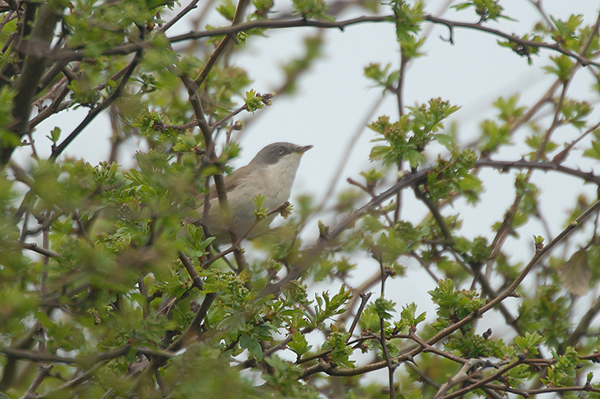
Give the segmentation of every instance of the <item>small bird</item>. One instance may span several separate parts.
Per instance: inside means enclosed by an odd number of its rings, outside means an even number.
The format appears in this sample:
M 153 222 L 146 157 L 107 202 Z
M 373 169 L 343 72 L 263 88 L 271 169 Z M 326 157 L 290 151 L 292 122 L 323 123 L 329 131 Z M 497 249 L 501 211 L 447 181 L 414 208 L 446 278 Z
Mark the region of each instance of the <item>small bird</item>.
M 265 196 L 265 200 L 262 206 L 270 210 L 274 209 L 289 199 L 292 188 L 302 155 L 314 146 L 300 146 L 285 142 L 277 142 L 269 145 L 260 150 L 248 165 L 238 169 L 224 179 L 228 202 L 231 214 L 227 216 L 220 210 L 216 187 L 212 186 L 210 192 L 210 208 L 207 219 L 202 222 L 216 238 L 216 244 L 230 241 L 228 229 L 235 223 L 237 235 L 243 235 L 252 225 L 256 219 L 254 212 L 257 208 L 254 200 L 259 194 Z M 254 229 L 249 237 L 256 235 L 269 225 L 276 215 L 271 215 L 260 223 L 262 229 Z M 204 206 L 200 206 L 196 211 L 202 216 Z

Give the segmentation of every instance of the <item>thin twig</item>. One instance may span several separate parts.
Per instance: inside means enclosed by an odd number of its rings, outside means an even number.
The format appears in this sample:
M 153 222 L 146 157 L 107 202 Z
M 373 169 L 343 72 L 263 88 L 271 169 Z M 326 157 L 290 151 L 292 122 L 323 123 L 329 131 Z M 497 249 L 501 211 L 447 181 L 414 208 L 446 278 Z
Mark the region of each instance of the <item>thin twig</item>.
M 400 190 L 411 187 L 424 179 L 430 169 L 425 169 L 404 176 L 402 180 L 384 192 L 377 196 L 360 208 L 353 211 L 339 222 L 334 228 L 330 229 L 329 234 L 325 237 L 320 237 L 316 244 L 312 247 L 306 250 L 306 256 L 303 257 L 301 262 L 291 270 L 289 274 L 276 283 L 266 286 L 261 292 L 259 298 L 268 295 L 278 295 L 282 287 L 290 281 L 300 278 L 309 268 L 316 257 L 334 240 L 344 231 L 361 217 L 369 211 L 378 207 L 385 201 L 392 197 Z
M 33 399 L 38 397 L 35 392 L 40 385 L 43 381 L 49 374 L 51 370 L 54 366 L 54 363 L 49 365 L 45 365 L 40 366 L 38 373 L 34 380 L 21 399 Z
M 164 33 L 180 20 L 192 10 L 196 8 L 199 1 L 200 0 L 192 0 L 189 4 L 174 17 L 159 29 L 159 32 Z
M 351 338 L 361 316 L 363 311 L 366 306 L 368 301 L 372 294 L 371 292 L 365 293 L 361 292 L 360 295 L 361 302 L 349 330 L 349 335 L 348 340 Z
M 501 302 L 511 295 L 540 260 L 549 253 L 552 249 L 566 238 L 569 234 L 580 226 L 589 216 L 597 211 L 600 207 L 600 200 L 592 205 L 585 211 L 574 221 L 569 224 L 565 229 L 546 246 L 539 249 L 529 263 L 507 289 L 478 310 L 471 313 L 457 322 L 446 327 L 425 342 L 431 346 L 443 339 L 453 332 L 459 329 L 494 308 Z M 305 378 L 313 374 L 321 372 L 334 376 L 353 376 L 387 367 L 387 362 L 384 360 L 351 369 L 346 369 L 337 367 L 324 363 L 309 367 L 303 371 L 302 377 Z M 419 353 L 423 351 L 423 347 L 419 346 L 394 357 L 394 362 L 401 362 L 410 360 Z M 541 359 L 533 359 L 539 362 Z M 594 359 L 599 358 L 596 354 Z
M 51 159 L 56 159 L 66 148 L 83 130 L 91 121 L 105 109 L 107 108 L 120 96 L 142 57 L 142 52 L 140 49 L 134 57 L 134 58 L 129 65 L 123 77 L 113 92 L 100 104 L 89 112 L 82 122 L 75 129 L 61 144 L 53 148 L 51 155 Z
M 600 185 L 600 176 L 596 176 L 593 172 L 584 172 L 578 169 L 573 169 L 552 161 L 540 162 L 536 162 L 523 160 L 513 161 L 500 161 L 489 159 L 477 160 L 474 167 L 491 167 L 503 171 L 511 169 L 538 169 L 548 171 L 555 171 L 580 178 L 587 182 L 591 182 Z
M 206 261 L 202 264 L 202 268 L 205 269 L 211 264 L 217 260 L 228 254 L 239 250 L 239 247 L 242 241 L 247 238 L 258 224 L 265 219 L 260 219 L 256 218 L 252 224 L 237 240 L 232 246 L 227 249 L 220 252 Z M 266 218 L 276 213 L 279 213 L 283 210 L 289 207 L 290 203 L 287 201 L 274 208 L 266 213 Z
M 179 251 L 179 258 L 190 276 L 195 287 L 202 291 L 204 287 L 204 283 L 195 269 L 192 262 L 183 251 Z
M 311 27 L 337 29 L 342 30 L 346 27 L 364 23 L 392 23 L 396 20 L 392 14 L 382 16 L 365 16 L 334 22 L 319 20 L 296 19 L 290 20 L 265 20 L 253 21 L 207 31 L 196 31 L 167 38 L 170 43 L 225 35 L 229 37 L 243 31 L 255 29 L 282 29 L 300 27 Z M 436 17 L 431 15 L 424 15 L 423 20 L 430 22 L 444 25 L 452 29 L 456 27 L 476 30 L 488 33 L 527 47 L 542 48 L 561 53 L 575 59 L 583 66 L 593 65 L 600 68 L 600 64 L 576 53 L 561 47 L 555 43 L 538 42 L 524 39 L 490 28 L 478 23 L 470 23 L 453 21 Z M 123 44 L 104 51 L 102 55 L 126 55 L 151 46 L 148 42 L 140 41 L 133 43 Z M 57 59 L 79 60 L 84 58 L 85 54 L 83 50 L 70 50 L 65 50 L 49 52 L 46 57 Z M 198 83 L 204 81 L 201 74 L 198 78 Z
M 30 250 L 34 252 L 38 253 L 47 257 L 58 258 L 62 257 L 61 255 L 57 253 L 47 249 L 40 247 L 35 243 L 21 243 L 20 246 L 24 249 Z
M 225 52 L 227 48 L 233 40 L 233 33 L 229 34 L 226 34 L 218 45 L 205 64 L 203 68 L 194 82 L 199 87 L 202 85 L 210 72 L 217 62 Z M 249 0 L 239 0 L 239 2 L 231 25 L 232 29 L 241 23 L 246 8 L 249 3 Z
M 95 364 L 104 361 L 124 356 L 129 353 L 131 349 L 131 345 L 127 345 L 123 347 L 112 351 L 98 353 L 95 355 L 76 358 L 71 358 L 52 354 L 14 348 L 0 347 L 0 352 L 5 354 L 11 358 L 27 360 L 38 362 L 52 362 L 70 364 Z M 172 357 L 174 354 L 168 352 L 145 348 L 136 348 L 136 353 L 153 356 L 168 357 Z

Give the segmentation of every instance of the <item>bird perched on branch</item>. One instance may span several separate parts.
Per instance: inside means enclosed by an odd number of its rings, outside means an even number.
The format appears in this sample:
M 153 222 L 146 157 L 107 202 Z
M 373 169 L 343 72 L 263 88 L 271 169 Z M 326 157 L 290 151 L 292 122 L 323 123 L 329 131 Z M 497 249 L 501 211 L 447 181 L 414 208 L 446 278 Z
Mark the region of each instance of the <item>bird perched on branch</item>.
M 255 213 L 257 206 L 254 200 L 259 194 L 265 197 L 262 207 L 272 210 L 288 201 L 302 155 L 314 146 L 300 146 L 285 142 L 277 142 L 269 145 L 260 150 L 248 165 L 238 169 L 224 179 L 229 211 L 220 208 L 216 185 L 212 186 L 209 194 L 210 202 L 210 207 L 207 218 L 202 222 L 208 229 L 211 234 L 217 237 L 216 242 L 221 243 L 230 241 L 229 229 L 234 228 L 235 233 L 240 236 L 247 232 L 256 220 Z M 249 233 L 250 237 L 257 235 L 269 225 L 277 214 L 271 214 Z M 196 210 L 201 216 L 204 211 L 204 204 Z

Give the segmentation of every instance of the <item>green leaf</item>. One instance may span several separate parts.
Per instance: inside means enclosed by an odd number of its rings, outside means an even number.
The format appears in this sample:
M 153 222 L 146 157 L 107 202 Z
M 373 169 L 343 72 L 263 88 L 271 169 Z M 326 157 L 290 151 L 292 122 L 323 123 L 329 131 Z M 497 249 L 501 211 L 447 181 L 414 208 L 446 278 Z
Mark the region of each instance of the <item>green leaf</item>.
M 252 337 L 242 336 L 240 339 L 240 347 L 248 350 L 251 358 L 255 358 L 258 361 L 262 361 L 263 357 L 262 349 L 258 340 Z
M 293 12 L 296 14 L 300 14 L 303 18 L 310 19 L 321 19 L 331 21 L 335 19 L 331 16 L 326 14 L 328 8 L 326 3 L 322 0 L 292 0 Z
M 17 147 L 22 145 L 22 143 L 20 137 L 15 133 L 11 131 L 1 128 L 0 129 L 0 146 L 7 148 L 8 147 Z
M 474 8 L 476 13 L 479 17 L 481 22 L 488 20 L 497 20 L 500 18 L 511 20 L 512 19 L 502 14 L 504 8 L 500 4 L 500 0 L 469 0 L 469 1 L 452 6 L 454 8 L 460 11 L 467 8 L 472 7 Z
M 396 34 L 397 38 L 401 43 L 411 41 L 410 36 L 419 32 L 420 30 L 420 25 L 424 17 L 424 4 L 421 0 L 417 0 L 412 6 L 404 0 L 390 0 L 388 4 L 391 5 L 396 25 Z
M 234 5 L 232 0 L 225 0 L 224 3 L 223 3 L 216 8 L 216 11 L 229 21 L 233 21 L 235 14 L 236 10 L 236 6 Z
M 392 312 L 395 312 L 395 304 L 393 301 L 387 300 L 383 298 L 378 298 L 375 302 L 369 305 L 369 309 L 376 314 L 381 318 L 385 320 L 389 320 L 393 317 Z
M 246 92 L 246 96 L 244 100 L 245 103 L 249 112 L 253 112 L 264 107 L 265 105 L 262 100 L 264 100 L 260 96 L 256 94 L 254 90 L 250 90 Z
M 594 138 L 591 142 L 592 147 L 585 150 L 583 154 L 586 158 L 587 157 L 595 159 L 600 159 L 600 130 L 596 129 L 593 133 Z
M 324 351 L 331 350 L 330 357 L 331 355 L 332 360 L 341 366 L 349 368 L 354 368 L 355 366 L 354 361 L 349 359 L 349 356 L 353 353 L 353 348 L 346 343 L 351 334 L 348 333 L 342 333 L 337 331 L 333 325 L 332 331 L 327 338 L 321 349 Z
M 556 75 L 561 81 L 565 82 L 570 77 L 572 69 L 574 63 L 568 56 L 564 55 L 558 56 L 551 56 L 550 58 L 553 62 L 555 66 L 545 66 L 544 69 L 549 73 Z
M 51 135 L 46 137 L 48 137 L 55 145 L 57 143 L 60 137 L 61 131 L 62 130 L 58 127 L 56 127 L 51 131 Z
M 526 332 L 524 336 L 519 336 L 515 337 L 515 343 L 519 348 L 523 352 L 529 353 L 533 355 L 538 355 L 538 347 L 543 341 L 543 337 L 536 332 L 532 334 L 530 332 Z
M 312 346 L 308 344 L 304 335 L 300 332 L 295 332 L 292 337 L 292 341 L 287 344 L 288 348 L 295 352 L 299 357 L 308 352 L 312 347 Z
M 444 146 L 449 151 L 453 151 L 456 146 L 457 145 L 455 139 L 451 135 L 438 133 L 433 135 L 434 136 L 438 142 Z
M 415 326 L 421 322 L 425 321 L 426 311 L 416 316 L 417 306 L 414 302 L 405 306 L 404 306 L 401 312 L 401 318 L 407 322 L 411 326 Z
M 267 217 L 267 215 L 268 209 L 262 206 L 267 197 L 263 196 L 265 195 L 259 194 L 253 200 L 257 207 L 257 208 L 254 212 L 254 214 L 257 220 L 261 220 Z
M 195 148 L 198 143 L 196 137 L 189 131 L 182 135 L 178 135 L 176 143 L 173 147 L 174 151 L 182 152 L 186 152 L 191 150 Z

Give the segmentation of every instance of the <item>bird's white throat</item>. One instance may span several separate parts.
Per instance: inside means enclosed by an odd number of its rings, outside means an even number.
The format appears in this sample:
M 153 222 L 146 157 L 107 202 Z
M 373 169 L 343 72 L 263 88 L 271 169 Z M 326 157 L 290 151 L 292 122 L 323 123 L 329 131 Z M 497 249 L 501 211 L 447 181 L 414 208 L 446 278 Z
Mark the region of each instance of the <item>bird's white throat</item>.
M 268 165 L 254 171 L 246 177 L 247 185 L 251 182 L 255 185 L 250 191 L 254 191 L 256 195 L 261 194 L 267 197 L 265 201 L 264 206 L 270 209 L 278 206 L 289 198 L 296 174 L 302 155 L 301 153 L 293 153 L 284 157 L 274 164 Z M 262 175 L 257 180 L 257 174 Z M 256 184 L 256 182 L 261 182 L 261 184 Z

